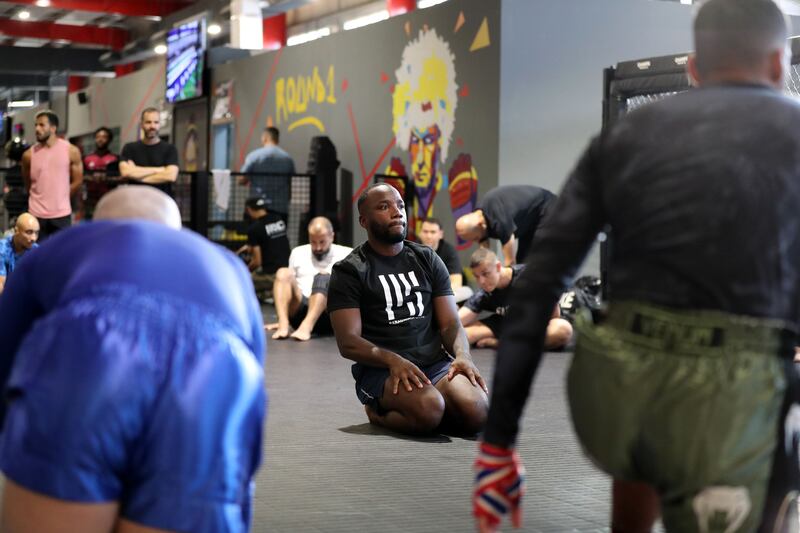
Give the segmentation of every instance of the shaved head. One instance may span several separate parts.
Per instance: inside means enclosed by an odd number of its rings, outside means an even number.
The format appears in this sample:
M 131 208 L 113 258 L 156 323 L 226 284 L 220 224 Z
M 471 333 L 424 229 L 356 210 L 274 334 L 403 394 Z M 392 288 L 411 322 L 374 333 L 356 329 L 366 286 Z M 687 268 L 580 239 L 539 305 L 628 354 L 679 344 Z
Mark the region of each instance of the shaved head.
M 15 228 L 20 231 L 24 230 L 28 228 L 34 228 L 39 229 L 39 223 L 37 218 L 29 213 L 26 212 L 19 215 L 16 221 Z
M 363 214 L 362 208 L 366 203 L 369 198 L 370 194 L 373 190 L 378 189 L 385 190 L 386 188 L 395 189 L 390 185 L 386 183 L 380 182 L 379 183 L 375 183 L 366 188 L 359 197 L 357 201 L 357 207 L 359 214 Z
M 313 255 L 320 261 L 324 260 L 330 251 L 334 238 L 334 234 L 333 227 L 330 220 L 322 216 L 312 218 L 308 225 L 309 242 Z
M 38 219 L 34 216 L 27 212 L 19 215 L 16 221 L 13 239 L 15 244 L 18 249 L 30 249 L 39 238 L 40 226 Z
M 477 210 L 462 216 L 457 219 L 455 227 L 457 235 L 462 239 L 468 241 L 479 241 L 485 239 L 487 234 L 487 229 L 485 219 L 481 210 Z
M 94 213 L 94 220 L 125 219 L 142 219 L 157 222 L 179 230 L 182 224 L 179 208 L 173 199 L 163 192 L 152 187 L 132 185 L 119 187 L 104 195 L 98 203 Z
M 333 233 L 333 227 L 331 222 L 328 218 L 321 216 L 313 218 L 309 223 L 308 229 L 309 234 L 314 234 Z
M 789 33 L 787 20 L 779 7 L 771 0 L 708 0 L 700 6 L 694 21 L 695 59 L 697 71 L 701 78 L 710 76 L 715 73 L 739 70 L 762 70 L 772 53 L 785 50 Z

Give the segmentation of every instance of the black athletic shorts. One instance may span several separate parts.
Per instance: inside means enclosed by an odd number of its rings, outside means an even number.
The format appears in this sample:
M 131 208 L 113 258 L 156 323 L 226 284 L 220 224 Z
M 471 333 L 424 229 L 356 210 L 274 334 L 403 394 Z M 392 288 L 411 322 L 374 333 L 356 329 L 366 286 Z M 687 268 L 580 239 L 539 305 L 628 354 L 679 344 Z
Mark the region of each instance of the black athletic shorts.
M 355 381 L 355 388 L 358 398 L 362 404 L 371 406 L 381 413 L 379 401 L 383 394 L 385 383 L 390 374 L 388 368 L 373 367 L 356 363 L 351 368 L 351 372 Z M 434 385 L 446 375 L 453 360 L 448 356 L 428 366 L 420 367 L 420 370 L 426 375 L 433 385 Z
M 333 329 L 327 311 L 323 311 L 316 323 L 312 331 L 315 335 L 333 335 Z M 292 328 L 297 329 L 305 318 L 308 311 L 308 299 L 304 296 L 300 306 L 296 312 L 289 319 Z

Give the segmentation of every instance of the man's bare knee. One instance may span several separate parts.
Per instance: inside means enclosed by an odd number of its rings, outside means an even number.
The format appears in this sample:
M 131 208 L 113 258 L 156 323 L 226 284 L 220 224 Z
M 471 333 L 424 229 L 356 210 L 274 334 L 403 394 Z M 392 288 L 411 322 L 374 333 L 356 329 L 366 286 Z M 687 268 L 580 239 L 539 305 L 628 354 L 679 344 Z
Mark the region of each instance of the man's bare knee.
M 551 320 L 547 329 L 546 348 L 553 349 L 562 347 L 569 343 L 573 333 L 573 329 L 570 323 L 563 319 L 556 318 Z
M 426 391 L 420 395 L 409 403 L 409 408 L 406 415 L 412 422 L 419 432 L 427 433 L 435 430 L 440 424 L 444 415 L 445 409 L 445 400 L 437 390 L 430 388 L 434 390 Z M 412 395 L 419 392 L 415 390 Z
M 472 403 L 464 406 L 461 418 L 461 424 L 463 432 L 470 434 L 476 434 L 483 430 L 488 418 L 488 401 L 485 399 L 477 399 Z
M 463 375 L 457 375 L 454 380 L 447 384 L 443 394 L 447 394 L 447 411 L 445 415 L 448 419 L 451 426 L 458 431 L 468 434 L 475 434 L 481 431 L 485 425 L 488 417 L 489 404 L 487 395 L 481 388 L 473 386 Z
M 286 267 L 280 267 L 276 272 L 275 277 L 275 281 L 277 282 L 290 284 L 294 283 L 296 278 L 294 270 Z
M 323 293 L 312 293 L 308 300 L 309 306 L 314 305 L 319 305 L 324 308 L 327 304 L 327 294 Z

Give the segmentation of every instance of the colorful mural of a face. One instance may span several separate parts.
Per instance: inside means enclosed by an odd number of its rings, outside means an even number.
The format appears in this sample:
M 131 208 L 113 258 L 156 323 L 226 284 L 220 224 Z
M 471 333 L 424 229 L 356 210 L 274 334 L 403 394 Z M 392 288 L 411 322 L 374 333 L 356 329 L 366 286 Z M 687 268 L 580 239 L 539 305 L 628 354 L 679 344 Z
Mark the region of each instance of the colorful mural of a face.
M 434 198 L 442 185 L 440 166 L 446 161 L 454 127 L 454 120 L 457 101 L 457 86 L 455 80 L 454 58 L 447 43 L 432 29 L 428 31 L 420 31 L 418 38 L 410 42 L 403 51 L 401 66 L 395 73 L 397 80 L 393 94 L 393 129 L 398 147 L 409 154 L 410 171 L 409 177 L 413 179 L 415 194 L 413 210 L 413 224 L 408 225 L 417 231 L 423 219 L 432 215 Z
M 441 134 L 437 125 L 432 125 L 426 131 L 412 130 L 409 145 L 409 151 L 411 162 L 411 171 L 417 196 L 423 206 L 430 206 L 434 195 L 440 186 L 437 182 L 438 170 L 437 160 L 441 150 L 440 142 Z

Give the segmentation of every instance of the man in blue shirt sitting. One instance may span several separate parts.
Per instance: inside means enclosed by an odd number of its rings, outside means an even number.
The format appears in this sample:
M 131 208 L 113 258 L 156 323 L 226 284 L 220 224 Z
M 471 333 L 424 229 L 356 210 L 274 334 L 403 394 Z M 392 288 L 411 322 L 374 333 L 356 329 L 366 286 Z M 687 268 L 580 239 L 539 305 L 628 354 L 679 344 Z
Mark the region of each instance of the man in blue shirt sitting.
M 22 213 L 17 219 L 13 235 L 11 235 L 0 240 L 0 293 L 2 293 L 6 279 L 14 269 L 16 264 L 22 257 L 26 253 L 33 248 L 39 247 L 36 242 L 39 238 L 40 228 L 38 220 L 32 215 L 28 213 Z
M 250 185 L 249 197 L 265 197 L 270 199 L 273 210 L 284 213 L 288 213 L 289 191 L 289 177 L 295 173 L 294 161 L 288 153 L 278 146 L 281 132 L 276 128 L 271 126 L 266 128 L 262 134 L 262 147 L 256 149 L 248 154 L 240 172 L 256 174 L 249 176 L 239 176 L 238 181 L 241 185 Z

